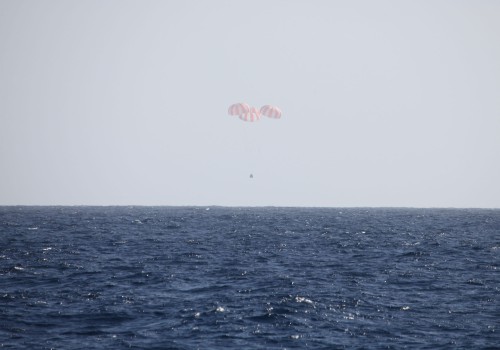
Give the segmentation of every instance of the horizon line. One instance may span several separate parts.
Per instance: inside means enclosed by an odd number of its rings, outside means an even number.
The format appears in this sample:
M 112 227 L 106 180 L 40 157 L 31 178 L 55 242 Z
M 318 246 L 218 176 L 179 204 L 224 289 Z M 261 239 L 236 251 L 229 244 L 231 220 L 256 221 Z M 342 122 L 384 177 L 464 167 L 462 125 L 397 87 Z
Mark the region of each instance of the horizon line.
M 496 210 L 500 210 L 500 207 L 473 207 L 435 206 L 321 206 L 279 205 L 223 205 L 213 204 L 207 205 L 195 204 L 183 205 L 161 204 L 152 205 L 144 204 L 0 204 L 1 208 L 10 207 L 103 207 L 135 207 L 180 208 L 272 208 L 323 209 L 461 209 Z

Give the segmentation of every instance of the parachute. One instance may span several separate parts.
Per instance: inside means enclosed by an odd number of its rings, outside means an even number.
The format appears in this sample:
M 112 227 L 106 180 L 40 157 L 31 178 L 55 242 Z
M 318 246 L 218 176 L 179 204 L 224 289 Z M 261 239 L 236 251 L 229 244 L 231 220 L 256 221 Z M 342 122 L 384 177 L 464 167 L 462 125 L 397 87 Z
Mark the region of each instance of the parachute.
M 250 111 L 250 107 L 248 104 L 244 103 L 237 103 L 232 105 L 231 105 L 228 110 L 228 114 L 232 116 L 237 116 L 241 115 Z
M 251 122 L 257 121 L 260 120 L 261 115 L 259 111 L 254 107 L 251 107 L 249 112 L 239 115 L 239 118 L 244 121 Z
M 264 105 L 266 106 L 261 107 L 260 112 L 261 114 L 266 116 L 270 118 L 278 119 L 281 118 L 281 114 L 282 114 L 281 110 L 277 107 L 269 105 Z
M 278 107 L 270 105 L 264 105 L 259 109 L 252 107 L 246 103 L 241 102 L 230 105 L 228 109 L 228 114 L 231 116 L 238 116 L 239 119 L 246 122 L 255 122 L 260 120 L 262 116 L 265 116 L 272 119 L 280 119 L 282 115 L 282 111 Z M 251 148 L 255 148 L 256 141 L 252 139 L 252 142 L 245 142 L 245 140 L 242 140 L 243 147 Z M 250 173 L 249 178 L 253 180 L 254 176 L 253 173 Z M 254 155 L 254 156 L 249 157 L 255 159 L 259 158 Z M 250 152 L 248 150 L 247 155 L 248 156 Z M 243 129 L 249 130 L 247 127 Z
M 238 116 L 242 120 L 248 122 L 252 122 L 259 121 L 262 115 L 269 117 L 267 118 L 277 119 L 281 118 L 282 114 L 281 110 L 277 106 L 267 105 L 262 106 L 259 110 L 254 107 L 250 107 L 247 103 L 235 103 L 228 108 L 228 114 L 232 116 Z

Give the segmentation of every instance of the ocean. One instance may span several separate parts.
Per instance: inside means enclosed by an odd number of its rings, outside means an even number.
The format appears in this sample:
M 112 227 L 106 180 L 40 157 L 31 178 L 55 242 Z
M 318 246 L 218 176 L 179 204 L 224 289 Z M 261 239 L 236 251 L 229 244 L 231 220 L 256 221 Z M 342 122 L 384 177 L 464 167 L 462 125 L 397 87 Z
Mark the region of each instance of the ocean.
M 13 349 L 358 349 L 500 349 L 500 210 L 476 209 L 436 209 L 224 207 L 32 207 L 0 207 L 0 348 Z

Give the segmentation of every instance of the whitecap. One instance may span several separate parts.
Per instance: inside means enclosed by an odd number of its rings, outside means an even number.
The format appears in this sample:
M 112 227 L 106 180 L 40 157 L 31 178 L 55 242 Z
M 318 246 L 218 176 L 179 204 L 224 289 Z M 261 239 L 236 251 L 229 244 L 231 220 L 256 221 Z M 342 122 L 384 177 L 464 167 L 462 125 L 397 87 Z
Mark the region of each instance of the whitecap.
M 315 303 L 311 300 L 304 297 L 296 296 L 295 299 L 296 302 L 301 303 L 313 304 Z

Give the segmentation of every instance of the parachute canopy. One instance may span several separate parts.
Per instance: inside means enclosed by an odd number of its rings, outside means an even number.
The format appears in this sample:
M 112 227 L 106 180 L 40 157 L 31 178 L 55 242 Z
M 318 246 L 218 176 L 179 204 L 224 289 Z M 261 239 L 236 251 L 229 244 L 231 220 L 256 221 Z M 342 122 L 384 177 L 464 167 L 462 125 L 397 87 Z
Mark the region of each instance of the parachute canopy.
M 228 114 L 233 116 L 237 116 L 241 115 L 250 111 L 250 107 L 248 104 L 244 103 L 237 103 L 232 105 L 231 105 L 228 110 Z
M 261 107 L 260 112 L 261 114 L 266 116 L 270 118 L 274 118 L 277 119 L 281 118 L 282 113 L 280 109 L 277 107 L 269 105 L 266 105 Z
M 239 116 L 240 119 L 247 122 L 252 122 L 260 120 L 262 115 L 266 116 L 270 118 L 277 119 L 281 118 L 282 112 L 278 107 L 270 105 L 266 105 L 262 106 L 259 110 L 254 107 L 250 107 L 247 103 L 235 103 L 228 108 L 228 114 L 232 116 Z
M 241 114 L 239 117 L 242 120 L 248 122 L 252 122 L 260 120 L 261 115 L 259 111 L 254 107 L 251 107 L 249 111 L 246 113 Z

